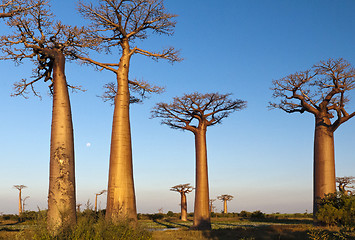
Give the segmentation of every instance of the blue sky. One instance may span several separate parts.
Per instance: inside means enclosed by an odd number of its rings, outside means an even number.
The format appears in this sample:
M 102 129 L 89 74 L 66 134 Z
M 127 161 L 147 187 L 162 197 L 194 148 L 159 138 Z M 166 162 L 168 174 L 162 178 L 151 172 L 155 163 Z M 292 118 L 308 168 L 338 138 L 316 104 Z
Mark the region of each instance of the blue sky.
M 165 93 L 152 96 L 143 103 L 131 106 L 131 120 L 135 186 L 138 212 L 147 213 L 157 212 L 162 207 L 165 213 L 170 210 L 178 213 L 180 199 L 177 193 L 168 191 L 170 187 L 177 184 L 188 183 L 194 185 L 195 161 L 193 133 L 168 128 L 160 124 L 159 119 L 150 119 L 150 109 L 158 102 L 170 102 L 173 97 L 197 91 L 203 93 L 212 92 L 229 93 L 248 102 L 248 108 L 233 114 L 220 125 L 208 128 L 207 135 L 210 193 L 211 198 L 224 194 L 234 195 L 234 199 L 228 205 L 229 211 L 235 212 L 260 210 L 264 212 L 310 212 L 312 207 L 312 175 L 314 120 L 311 114 L 287 114 L 279 110 L 268 110 L 267 106 L 272 94 L 270 90 L 272 80 L 281 78 L 296 71 L 305 70 L 321 60 L 343 57 L 355 66 L 355 19 L 353 15 L 355 2 L 350 0 L 336 1 L 324 0 L 302 1 L 284 0 L 256 0 L 250 1 L 228 0 L 219 1 L 205 0 L 166 0 L 166 6 L 169 12 L 179 15 L 174 37 L 153 36 L 144 42 L 137 42 L 143 49 L 158 50 L 171 45 L 180 50 L 184 61 L 173 65 L 163 61 L 156 62 L 141 56 L 133 56 L 129 77 L 142 79 L 167 88 Z M 23 196 L 28 196 L 26 210 L 46 209 L 48 188 L 50 126 L 51 122 L 51 101 L 44 83 L 37 84 L 43 95 L 42 101 L 32 96 L 28 99 L 10 97 L 13 82 L 30 77 L 32 65 L 28 61 L 17 67 L 11 62 L 0 61 L 0 104 L 1 110 L 0 167 L 0 213 L 16 213 L 18 191 L 11 187 L 16 184 L 23 184 L 29 187 L 23 191 Z M 77 203 L 94 202 L 94 194 L 107 187 L 110 141 L 113 107 L 98 98 L 102 93 L 104 84 L 115 80 L 115 76 L 108 72 L 97 72 L 92 68 L 72 62 L 66 65 L 66 76 L 70 84 L 83 86 L 87 92 L 71 94 L 71 99 L 75 139 Z M 335 133 L 336 163 L 336 176 L 350 176 L 355 174 L 355 119 L 351 119 L 340 127 Z M 66 24 L 81 24 L 82 20 L 75 10 L 75 0 L 52 1 L 53 13 Z M 194 192 L 188 195 L 188 211 L 193 211 Z M 118 61 L 119 55 L 99 57 L 106 61 Z M 106 196 L 99 196 L 100 208 L 106 205 Z M 354 91 L 349 109 L 355 112 Z M 223 209 L 222 202 L 216 201 L 217 212 Z M 1 22 L 0 34 L 4 33 L 5 27 Z

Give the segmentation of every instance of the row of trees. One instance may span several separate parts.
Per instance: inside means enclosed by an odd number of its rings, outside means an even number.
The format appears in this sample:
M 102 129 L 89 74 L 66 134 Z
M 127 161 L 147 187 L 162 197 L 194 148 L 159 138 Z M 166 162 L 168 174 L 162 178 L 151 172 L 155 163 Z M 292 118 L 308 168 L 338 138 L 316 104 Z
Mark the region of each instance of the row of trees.
M 13 32 L 0 38 L 0 46 L 3 53 L 2 60 L 12 60 L 20 64 L 26 59 L 32 60 L 35 66 L 31 82 L 25 79 L 15 83 L 15 96 L 26 96 L 29 89 L 35 96 L 41 96 L 35 89 L 35 84 L 41 80 L 48 82 L 53 98 L 50 158 L 50 178 L 48 202 L 48 226 L 54 233 L 60 228 L 75 224 L 75 185 L 73 129 L 68 88 L 81 89 L 68 84 L 65 75 L 65 62 L 72 60 L 77 60 L 90 65 L 113 72 L 116 77 L 116 82 L 108 85 L 107 97 L 114 99 L 114 111 L 112 128 L 106 217 L 114 222 L 125 217 L 137 222 L 137 216 L 133 177 L 131 139 L 129 113 L 129 104 L 140 100 L 131 94 L 136 91 L 142 96 L 146 93 L 156 93 L 162 91 L 159 87 L 129 78 L 129 69 L 131 58 L 135 53 L 156 59 L 163 59 L 173 62 L 181 61 L 178 51 L 172 47 L 156 52 L 139 48 L 135 40 L 144 40 L 152 33 L 173 35 L 176 15 L 167 13 L 162 0 L 99 0 L 97 4 L 79 2 L 78 12 L 89 21 L 89 25 L 85 27 L 68 26 L 54 20 L 47 0 L 2 0 L 0 7 L 3 11 L 0 17 L 6 19 L 5 23 Z M 342 124 L 354 116 L 355 112 L 349 114 L 344 108 L 349 101 L 348 92 L 355 89 L 354 70 L 349 63 L 342 59 L 329 59 L 314 66 L 309 70 L 292 74 L 282 79 L 273 81 L 274 97 L 281 101 L 269 104 L 271 108 L 279 108 L 289 113 L 298 112 L 311 112 L 315 117 L 314 178 L 314 212 L 317 212 L 317 201 L 327 193 L 335 191 L 335 173 L 333 132 Z M 200 229 L 210 229 L 210 221 L 208 175 L 206 136 L 207 127 L 218 124 L 233 112 L 246 107 L 246 101 L 230 99 L 230 94 L 221 94 L 217 93 L 201 94 L 196 92 L 174 98 L 172 103 L 158 103 L 152 111 L 152 118 L 162 118 L 162 123 L 174 129 L 188 130 L 194 134 L 196 154 L 196 188 L 194 212 L 194 227 Z M 118 52 L 117 61 L 112 63 L 103 63 L 91 57 L 92 51 L 108 53 Z

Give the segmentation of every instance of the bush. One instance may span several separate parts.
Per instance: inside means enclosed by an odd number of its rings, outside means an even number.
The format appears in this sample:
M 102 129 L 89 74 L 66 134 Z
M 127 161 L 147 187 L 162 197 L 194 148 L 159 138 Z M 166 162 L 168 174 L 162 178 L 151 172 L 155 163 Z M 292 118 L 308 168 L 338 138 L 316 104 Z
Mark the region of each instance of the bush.
M 175 214 L 171 211 L 168 211 L 167 214 L 168 217 L 173 217 L 174 215 Z
M 239 214 L 239 217 L 248 218 L 251 216 L 251 213 L 243 210 L 243 212 L 242 210 Z
M 355 195 L 345 195 L 339 192 L 335 193 L 328 194 L 323 198 L 319 200 L 319 205 L 318 210 L 316 216 L 316 220 L 321 223 L 328 225 L 339 225 L 353 227 L 355 226 Z
M 104 240 L 113 239 L 124 240 L 128 239 L 133 240 L 137 239 L 142 240 L 149 240 L 153 238 L 150 232 L 137 226 L 138 227 L 132 226 L 135 225 L 128 221 L 121 221 L 115 224 L 106 220 L 103 214 L 99 214 L 97 215 L 87 212 L 87 214 L 80 214 L 77 220 L 77 224 L 70 229 L 62 229 L 57 236 L 52 236 L 50 232 L 47 229 L 45 215 L 41 214 L 38 214 L 38 218 L 33 229 L 27 229 L 19 233 L 16 239 L 51 240 L 75 240 L 79 239 L 92 240 Z
M 253 218 L 257 219 L 261 219 L 265 218 L 265 213 L 264 213 L 259 210 L 252 212 L 250 217 Z

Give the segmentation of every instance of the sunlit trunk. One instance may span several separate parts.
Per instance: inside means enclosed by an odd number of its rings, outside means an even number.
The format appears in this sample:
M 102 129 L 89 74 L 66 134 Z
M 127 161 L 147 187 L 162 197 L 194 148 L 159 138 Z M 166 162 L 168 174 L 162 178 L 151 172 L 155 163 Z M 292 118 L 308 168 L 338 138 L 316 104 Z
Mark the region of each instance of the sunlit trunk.
M 63 54 L 57 52 L 53 65 L 53 106 L 51 132 L 50 161 L 49 194 L 48 195 L 48 217 L 47 221 L 49 230 L 54 234 L 61 228 L 72 226 L 76 223 L 76 210 L 75 181 L 74 150 L 73 130 L 71 110 L 67 84 L 65 74 L 65 58 Z
M 95 212 L 97 212 L 97 200 L 98 194 L 95 194 Z
M 19 189 L 19 217 L 21 215 L 23 207 L 22 209 L 22 200 L 21 193 L 21 189 Z
M 227 213 L 227 200 L 224 200 L 224 213 Z
M 336 192 L 335 169 L 334 144 L 333 132 L 325 125 L 330 123 L 329 119 L 325 119 L 317 118 L 316 121 L 315 133 L 314 144 L 314 200 L 313 211 L 314 215 L 318 210 L 317 203 L 318 199 L 323 198 L 325 194 Z
M 136 222 L 137 218 L 134 184 L 133 176 L 132 155 L 129 110 L 129 99 L 130 97 L 128 85 L 128 76 L 130 59 L 128 42 L 123 48 L 122 56 L 120 60 L 117 76 L 117 83 L 118 87 L 115 103 L 112 130 L 110 159 L 107 198 L 106 218 L 115 221 L 125 218 L 127 218 Z
M 186 195 L 183 191 L 181 194 L 181 220 L 183 221 L 187 221 L 187 206 Z
M 193 227 L 199 229 L 211 229 L 210 217 L 209 208 L 209 197 L 208 174 L 207 156 L 206 135 L 206 128 L 207 127 L 203 126 L 195 132 L 195 138 L 196 160 L 196 184 L 195 195 L 194 214 Z

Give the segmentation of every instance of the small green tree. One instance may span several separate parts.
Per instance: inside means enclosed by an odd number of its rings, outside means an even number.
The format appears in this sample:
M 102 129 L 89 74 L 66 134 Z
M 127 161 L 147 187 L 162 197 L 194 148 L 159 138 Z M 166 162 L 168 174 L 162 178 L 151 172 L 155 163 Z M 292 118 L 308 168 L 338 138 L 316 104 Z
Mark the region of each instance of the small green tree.
M 316 219 L 319 223 L 327 225 L 340 225 L 344 226 L 355 227 L 355 195 L 353 194 L 347 195 L 339 191 L 339 192 L 327 194 L 324 198 L 321 199 L 319 205 L 319 209 L 316 215 Z

